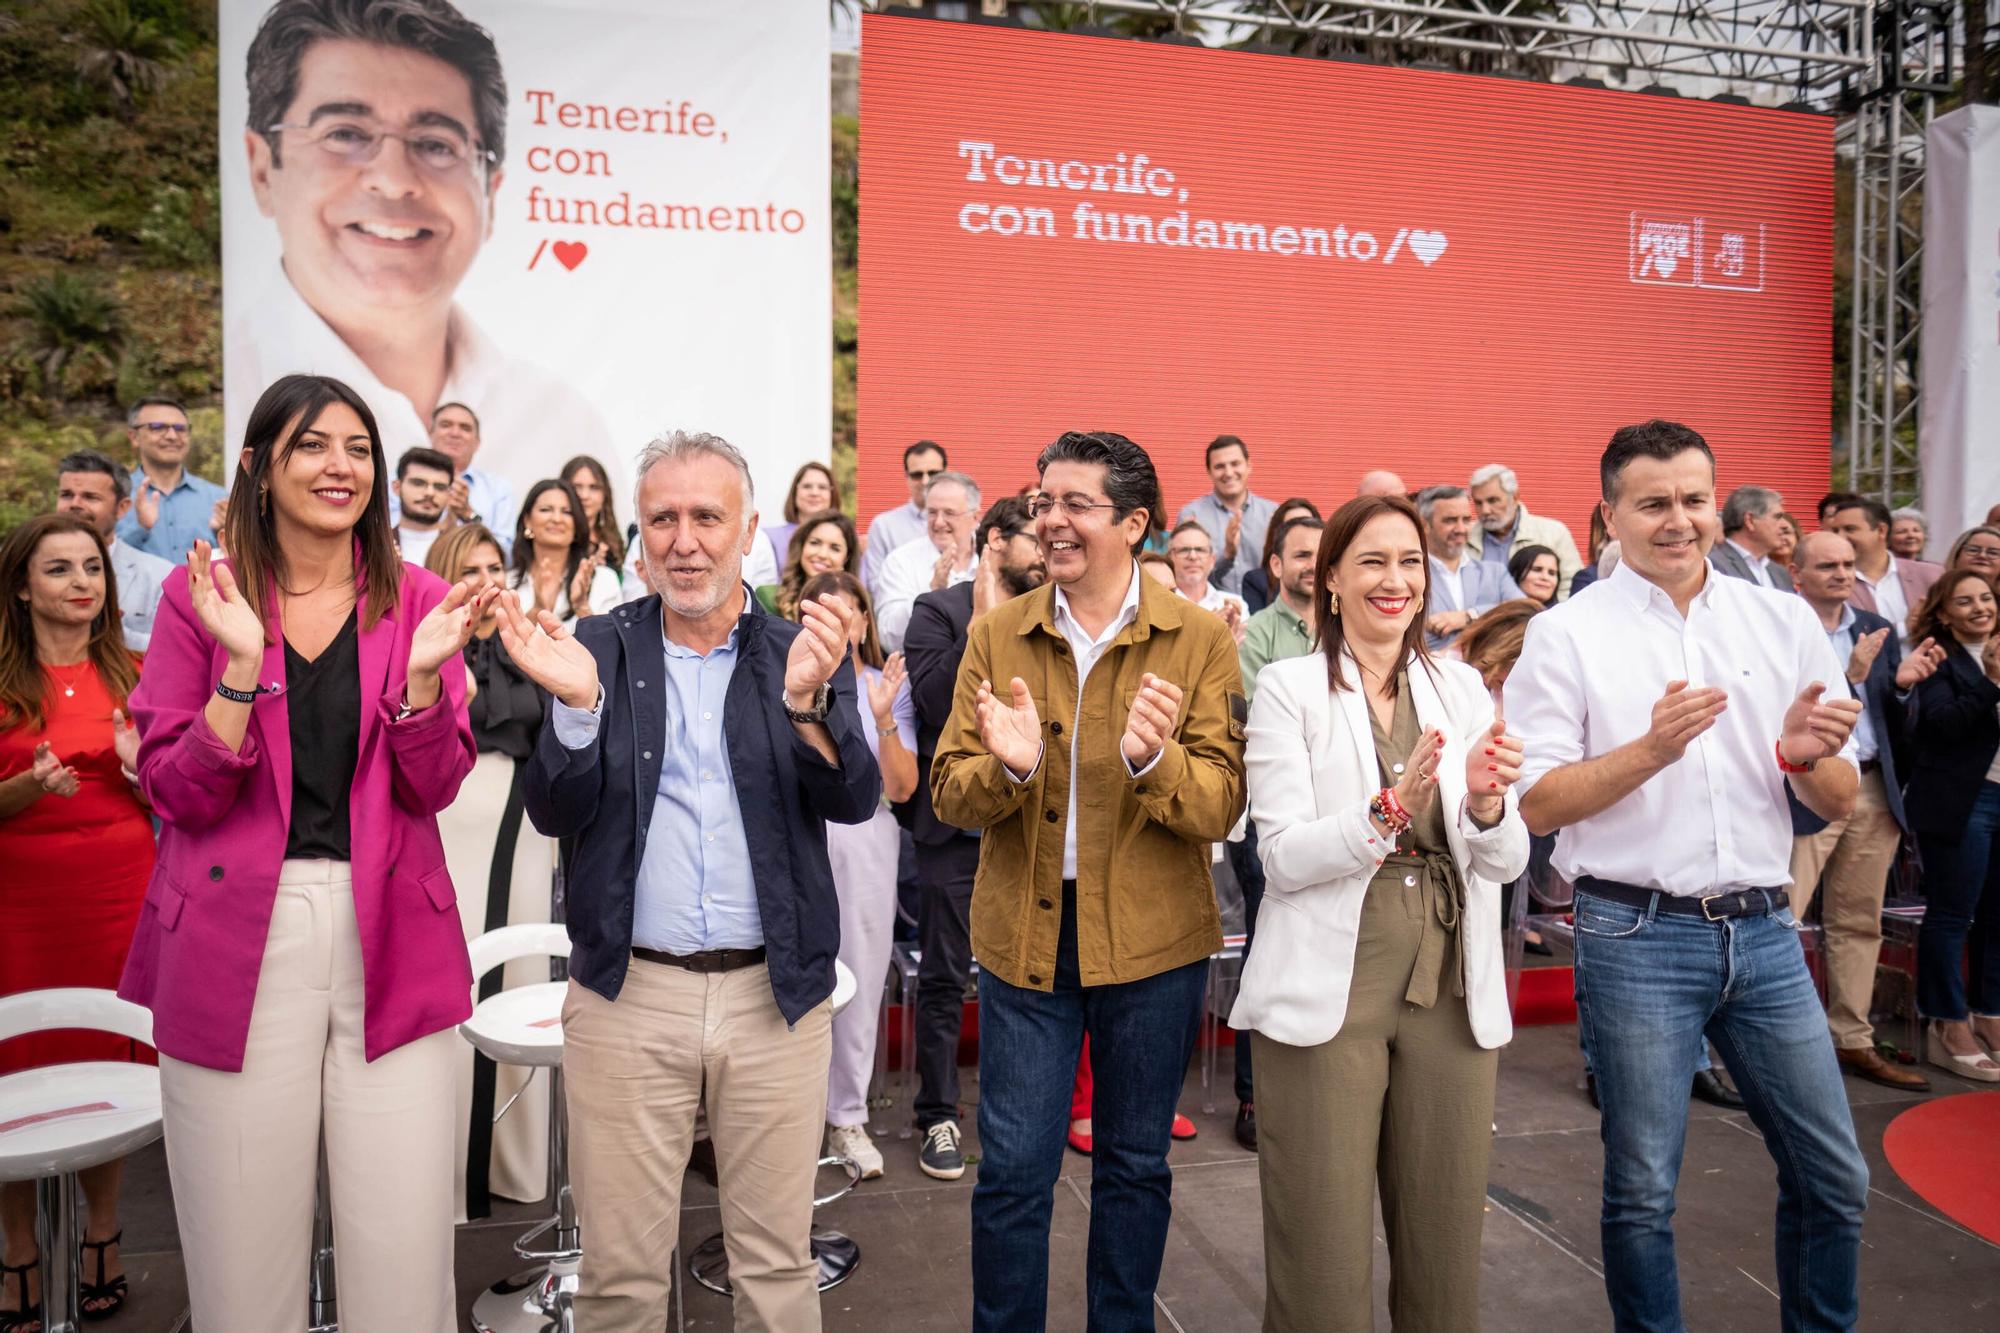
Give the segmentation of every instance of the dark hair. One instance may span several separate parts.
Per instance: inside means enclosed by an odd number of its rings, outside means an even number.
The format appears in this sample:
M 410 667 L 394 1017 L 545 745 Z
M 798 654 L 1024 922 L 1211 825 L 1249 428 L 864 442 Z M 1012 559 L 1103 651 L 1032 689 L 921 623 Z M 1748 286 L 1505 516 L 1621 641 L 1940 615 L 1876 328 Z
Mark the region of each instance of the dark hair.
M 840 509 L 841 501 L 839 486 L 829 464 L 813 460 L 802 464 L 795 472 L 786 492 L 782 510 L 784 522 L 796 524 L 803 517 L 797 506 L 796 495 L 797 486 L 808 472 L 817 471 L 826 477 L 832 495 L 831 508 Z
M 1861 498 L 1857 493 L 1850 491 L 1832 491 L 1821 497 L 1815 511 L 1822 523 L 1841 508 L 1849 507 Z
M 1141 565 L 1154 564 L 1165 566 L 1171 569 L 1172 565 L 1171 559 L 1162 552 L 1155 550 L 1148 549 L 1138 552 L 1136 557 L 1137 563 Z
M 918 453 L 928 451 L 935 451 L 940 457 L 943 467 L 949 468 L 949 457 L 943 446 L 931 440 L 921 439 L 904 448 L 902 459 L 903 468 L 907 472 L 911 458 Z
M 1942 609 L 1960 583 L 1968 579 L 1981 582 L 2000 599 L 2000 583 L 1971 567 L 1948 568 L 1935 582 L 1910 615 L 1908 629 L 1913 643 L 1928 637 L 1941 646 L 1955 643 L 1956 639 L 1942 618 Z
M 279 0 L 264 15 L 245 57 L 249 128 L 268 142 L 274 164 L 282 166 L 278 136 L 269 128 L 283 120 L 297 93 L 300 67 L 309 48 L 322 41 L 352 41 L 417 51 L 455 68 L 467 81 L 475 119 L 474 131 L 493 168 L 504 159 L 507 101 L 504 73 L 492 36 L 445 0 Z
M 1210 462 L 1214 453 L 1227 448 L 1234 447 L 1241 449 L 1247 461 L 1249 454 L 1247 444 L 1239 437 L 1232 434 L 1220 434 L 1208 443 L 1204 451 L 1204 468 Z
M 1844 496 L 1833 512 L 1837 514 L 1848 509 L 1858 509 L 1864 512 L 1869 528 L 1887 528 L 1893 525 L 1889 507 L 1878 498 L 1858 495 Z
M 1302 528 L 1322 532 L 1326 524 L 1320 517 L 1314 515 L 1292 517 L 1273 527 L 1267 535 L 1264 568 L 1268 579 L 1270 575 L 1270 563 L 1282 553 L 1285 540 L 1293 530 Z M 1271 590 L 1275 598 L 1277 589 L 1274 583 Z
M 1333 608 L 1331 571 L 1368 522 L 1389 512 L 1406 518 L 1414 528 L 1424 560 L 1424 597 L 1404 636 L 1401 660 L 1406 664 L 1416 660 L 1430 669 L 1433 661 L 1425 644 L 1425 611 L 1429 603 L 1428 535 L 1414 504 L 1403 496 L 1360 496 L 1346 502 L 1327 519 L 1315 563 L 1315 605 L 1317 613 L 1315 650 L 1325 655 L 1330 689 L 1348 689 L 1340 663 L 1340 653 L 1345 641 L 1343 616 Z
M 117 706 L 124 707 L 138 679 L 137 664 L 123 642 L 115 576 L 105 541 L 90 524 L 71 514 L 48 514 L 25 520 L 0 543 L 0 595 L 6 602 L 0 610 L 0 729 L 24 725 L 36 732 L 45 726 L 52 685 L 41 667 L 29 601 L 21 595 L 27 588 L 30 562 L 42 541 L 53 535 L 74 533 L 88 536 L 97 549 L 104 573 L 105 599 L 93 621 L 85 652 Z
M 1074 462 L 1105 467 L 1104 491 L 1116 509 L 1117 522 L 1138 509 L 1147 511 L 1146 527 L 1132 545 L 1135 554 L 1162 525 L 1163 501 L 1157 474 L 1145 450 L 1123 435 L 1110 432 L 1066 432 L 1041 452 L 1036 463 L 1038 477 L 1046 472 L 1047 466 L 1057 462 Z
M 288 579 L 287 556 L 278 541 L 268 488 L 273 468 L 285 464 L 324 409 L 340 403 L 356 413 L 369 440 L 373 475 L 367 500 L 353 527 L 361 551 L 355 581 L 363 628 L 372 628 L 401 598 L 403 567 L 388 516 L 388 466 L 375 416 L 361 396 L 343 382 L 326 376 L 293 374 L 282 377 L 265 390 L 250 413 L 243 444 L 249 461 L 237 467 L 226 510 L 225 530 L 218 535 L 235 579 L 251 606 L 267 624 L 275 617 L 274 591 Z
M 471 550 L 481 545 L 490 545 L 505 558 L 502 545 L 490 530 L 479 522 L 455 526 L 438 538 L 429 549 L 423 566 L 449 584 L 456 584 L 460 578 L 459 570 Z
M 880 670 L 885 662 L 871 596 L 851 568 L 817 574 L 804 584 L 799 600 L 816 600 L 828 594 L 838 594 L 849 600 L 865 619 L 867 630 L 862 642 L 854 651 L 858 664 Z M 861 702 L 864 706 L 868 703 L 864 685 Z
M 185 418 L 189 415 L 184 405 L 179 401 L 170 397 L 159 395 L 149 395 L 140 398 L 132 404 L 128 410 L 126 418 L 128 426 L 136 425 L 138 415 L 142 409 L 151 406 L 160 406 L 172 408 Z
M 529 490 L 518 512 L 512 547 L 513 556 L 510 583 L 515 588 L 526 586 L 532 590 L 532 574 L 534 559 L 534 541 L 528 536 L 527 522 L 539 498 L 550 490 L 561 492 L 571 509 L 573 536 L 566 557 L 560 592 L 565 594 L 589 550 L 591 539 L 582 504 L 573 487 L 565 480 L 546 478 L 535 483 Z M 570 612 L 575 613 L 577 609 L 573 603 Z M 554 613 L 554 607 L 545 608 Z
M 1517 585 L 1538 558 L 1546 555 L 1557 564 L 1558 592 L 1560 588 L 1560 559 L 1552 548 L 1544 545 L 1531 544 L 1520 548 L 1510 555 L 1507 566 L 1509 575 Z M 1553 593 L 1549 603 L 1539 603 L 1548 606 L 1554 601 Z M 1528 597 L 1524 589 L 1523 596 Z
M 1648 458 L 1665 461 L 1691 450 L 1700 452 L 1708 459 L 1712 472 L 1714 467 L 1714 455 L 1706 440 L 1692 429 L 1679 423 L 1654 418 L 1646 422 L 1621 428 L 1614 433 L 1601 458 L 1600 475 L 1602 497 L 1608 503 L 1615 501 L 1619 477 L 1628 464 L 1638 458 Z
M 1282 541 L 1282 530 L 1291 521 L 1284 517 L 1292 510 L 1303 508 L 1316 520 L 1321 518 L 1320 512 L 1315 504 L 1306 497 L 1294 496 L 1279 503 L 1272 511 L 1273 521 L 1267 526 L 1261 568 L 1268 570 L 1271 558 L 1279 551 Z
M 475 431 L 482 429 L 479 417 L 467 404 L 456 401 L 447 401 L 438 404 L 433 410 L 430 417 L 430 424 L 434 428 L 438 418 L 443 411 L 455 408 L 464 412 L 473 420 Z
M 399 459 L 396 466 L 395 475 L 397 482 L 406 479 L 408 469 L 412 466 L 420 466 L 443 472 L 449 477 L 456 478 L 456 468 L 450 457 L 438 450 L 420 446 L 407 449 Z
M 1602 505 L 1591 505 L 1587 526 L 1588 563 L 1594 567 L 1609 539 L 1609 534 Z
M 56 468 L 58 478 L 64 474 L 101 474 L 112 478 L 115 499 L 122 502 L 130 494 L 127 473 L 106 455 L 96 449 L 83 449 L 72 452 L 58 461 Z
M 1028 501 L 1024 496 L 1012 495 L 999 498 L 985 511 L 975 531 L 974 542 L 974 553 L 984 552 L 994 528 L 999 528 L 1010 537 L 1031 528 L 1032 518 L 1028 510 Z
M 606 467 L 591 455 L 577 455 L 564 463 L 558 474 L 561 479 L 573 485 L 573 478 L 580 469 L 590 471 L 604 496 L 596 519 L 589 524 L 588 539 L 606 547 L 606 561 L 611 567 L 622 569 L 627 551 L 624 530 L 617 520 L 615 509 L 615 498 Z
M 842 570 L 852 574 L 858 567 L 860 545 L 855 525 L 850 517 L 837 510 L 825 510 L 806 516 L 797 523 L 789 539 L 775 599 L 780 615 L 788 619 L 797 619 L 797 607 L 808 580 L 801 566 L 804 547 L 812 532 L 827 524 L 835 525 L 843 535 L 846 549 Z
M 1540 601 L 1524 597 L 1502 602 L 1472 620 L 1461 632 L 1455 644 L 1460 660 L 1480 671 L 1483 680 L 1491 670 L 1503 668 L 1510 671 L 1523 649 L 1528 620 L 1546 608 Z

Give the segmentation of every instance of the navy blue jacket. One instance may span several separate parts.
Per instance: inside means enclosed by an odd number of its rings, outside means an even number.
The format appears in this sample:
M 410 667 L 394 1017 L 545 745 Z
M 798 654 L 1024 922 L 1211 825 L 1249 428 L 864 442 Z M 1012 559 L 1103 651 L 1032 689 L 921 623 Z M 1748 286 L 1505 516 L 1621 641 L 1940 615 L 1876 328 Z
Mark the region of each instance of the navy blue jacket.
M 1873 728 L 1888 808 L 1905 835 L 1910 832 L 1899 775 L 1898 751 L 1906 746 L 1906 733 L 1914 707 L 1898 701 L 1894 680 L 1903 656 L 1898 636 L 1891 630 L 1871 667 L 1870 672 L 1857 693 L 1864 703 L 1866 717 Z M 1828 823 L 1803 805 L 1786 784 L 1795 837 L 1815 834 L 1826 828 Z M 1854 638 L 1883 629 L 1891 629 L 1891 623 L 1881 615 L 1855 607 Z
M 1979 663 L 1956 642 L 1946 642 L 1946 658 L 1934 674 L 1916 686 L 1917 716 L 1913 726 L 1907 797 L 1913 828 L 1919 834 L 1955 842 L 1962 838 L 1974 804 L 2000 744 L 2000 718 L 1996 718 L 1996 705 L 2000 705 L 2000 687 L 1986 678 Z
M 737 628 L 738 659 L 725 696 L 724 731 L 732 779 L 742 814 L 774 995 L 787 1024 L 794 1023 L 832 994 L 840 933 L 838 903 L 826 849 L 825 821 L 858 824 L 873 816 L 882 795 L 879 771 L 861 730 L 852 665 L 844 660 L 832 678 L 833 704 L 827 723 L 842 762 L 836 769 L 801 739 L 781 707 L 785 663 L 799 625 L 768 615 L 749 594 Z M 550 708 L 523 781 L 526 809 L 537 830 L 564 840 L 571 977 L 615 1002 L 630 964 L 637 870 L 643 857 L 664 749 L 666 674 L 660 598 L 654 595 L 578 622 L 575 636 L 596 658 L 604 699 L 597 739 L 574 752 L 557 740 Z
M 912 700 L 918 726 L 917 744 L 918 782 L 913 798 L 913 839 L 925 845 L 944 845 L 967 833 L 942 822 L 936 816 L 930 791 L 930 772 L 941 733 L 949 721 L 952 712 L 960 663 L 966 648 L 972 612 L 973 583 L 969 581 L 917 596 L 905 634 L 903 650 L 912 690 Z

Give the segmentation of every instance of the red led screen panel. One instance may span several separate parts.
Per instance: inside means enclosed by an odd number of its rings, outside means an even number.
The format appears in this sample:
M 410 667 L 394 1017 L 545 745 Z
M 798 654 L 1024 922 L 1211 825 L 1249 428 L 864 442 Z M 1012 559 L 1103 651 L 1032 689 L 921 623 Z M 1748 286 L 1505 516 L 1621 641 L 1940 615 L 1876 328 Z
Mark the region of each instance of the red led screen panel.
M 1394 468 L 1410 486 L 1464 481 L 1475 466 L 1500 460 L 1518 470 L 1527 507 L 1566 521 L 1582 546 L 1601 449 L 1616 426 L 1661 415 L 1694 425 L 1719 453 L 1721 490 L 1749 480 L 1777 487 L 1805 513 L 1828 485 L 1833 122 L 1814 115 L 1517 81 L 868 14 L 863 20 L 859 424 L 862 514 L 902 500 L 901 448 L 934 438 L 994 496 L 1033 481 L 1033 455 L 1064 429 L 1117 429 L 1149 448 L 1172 510 L 1207 490 L 1201 447 L 1222 432 L 1250 443 L 1255 491 L 1338 504 L 1370 467 Z

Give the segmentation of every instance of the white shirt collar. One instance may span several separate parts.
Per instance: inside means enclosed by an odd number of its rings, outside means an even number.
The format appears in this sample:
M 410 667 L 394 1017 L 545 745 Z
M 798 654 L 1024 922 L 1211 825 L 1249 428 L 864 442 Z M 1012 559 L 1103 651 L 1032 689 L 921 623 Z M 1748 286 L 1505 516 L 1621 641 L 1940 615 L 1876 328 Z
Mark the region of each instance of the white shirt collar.
M 1658 604 L 1679 615 L 1671 597 L 1666 591 L 1634 570 L 1628 562 L 1621 560 L 1609 577 L 1600 581 L 1620 590 L 1639 610 Z M 1705 560 L 1701 564 L 1703 585 L 1691 600 L 1690 609 L 1697 605 L 1705 606 L 1721 583 Z
M 1095 638 L 1089 638 L 1070 610 L 1070 604 L 1065 589 L 1058 585 L 1054 595 L 1054 615 L 1057 626 L 1067 636 L 1080 636 L 1093 645 L 1102 645 L 1126 625 L 1136 620 L 1140 594 L 1139 580 L 1142 576 L 1135 559 L 1131 565 L 1128 587 L 1118 613 Z

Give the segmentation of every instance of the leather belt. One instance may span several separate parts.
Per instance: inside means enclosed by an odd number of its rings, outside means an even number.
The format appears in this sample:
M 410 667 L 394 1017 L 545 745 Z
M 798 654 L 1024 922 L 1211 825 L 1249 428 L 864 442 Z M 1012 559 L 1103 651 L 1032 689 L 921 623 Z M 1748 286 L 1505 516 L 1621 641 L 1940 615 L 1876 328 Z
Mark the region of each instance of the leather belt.
M 671 966 L 698 973 L 715 973 L 732 971 L 766 962 L 767 952 L 765 945 L 749 949 L 725 949 L 709 950 L 687 955 L 677 955 L 652 949 L 634 946 L 631 950 L 632 957 L 653 963 Z
M 1767 914 L 1789 904 L 1788 892 L 1782 888 L 1749 888 L 1728 893 L 1703 896 L 1685 896 L 1582 875 L 1574 884 L 1577 891 L 1644 910 L 1651 908 L 1662 914 L 1688 915 L 1716 921 L 1728 918 Z

